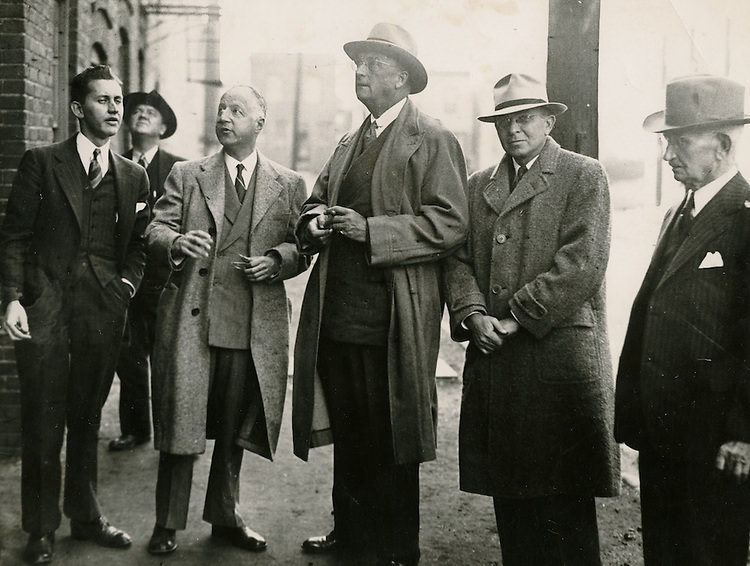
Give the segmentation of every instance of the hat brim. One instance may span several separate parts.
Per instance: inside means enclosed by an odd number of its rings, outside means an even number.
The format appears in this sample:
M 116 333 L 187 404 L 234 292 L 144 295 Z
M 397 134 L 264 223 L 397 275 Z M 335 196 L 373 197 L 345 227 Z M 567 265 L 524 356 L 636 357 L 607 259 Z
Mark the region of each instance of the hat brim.
M 166 127 L 165 131 L 160 137 L 160 139 L 166 139 L 175 133 L 177 125 L 176 116 L 171 108 L 161 95 L 154 101 L 154 93 L 138 92 L 126 94 L 123 100 L 124 109 L 123 114 L 124 121 L 128 121 L 134 108 L 141 104 L 147 104 L 157 109 L 162 116 L 162 120 Z
M 643 123 L 643 128 L 648 131 L 654 133 L 661 133 L 669 131 L 688 130 L 716 127 L 739 125 L 750 123 L 750 115 L 745 115 L 741 118 L 725 120 L 706 121 L 688 124 L 673 125 L 666 122 L 666 111 L 658 111 L 646 117 Z
M 544 107 L 550 110 L 555 116 L 564 113 L 568 108 L 565 104 L 553 102 L 543 102 L 541 103 L 530 103 L 507 106 L 490 114 L 484 115 L 477 117 L 478 120 L 484 122 L 494 122 L 498 117 L 526 110 Z
M 344 44 L 343 48 L 346 53 L 352 60 L 356 59 L 358 55 L 365 51 L 373 51 L 381 53 L 398 61 L 403 66 L 409 75 L 409 85 L 411 94 L 415 94 L 421 92 L 426 87 L 428 80 L 426 69 L 416 57 L 402 48 L 388 42 L 377 40 L 370 39 L 349 42 Z

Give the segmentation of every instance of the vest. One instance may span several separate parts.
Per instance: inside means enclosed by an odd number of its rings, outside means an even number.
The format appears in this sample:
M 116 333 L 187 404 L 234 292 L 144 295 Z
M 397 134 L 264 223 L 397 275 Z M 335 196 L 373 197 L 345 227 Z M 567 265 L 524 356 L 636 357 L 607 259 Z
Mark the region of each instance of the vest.
M 340 342 L 371 345 L 385 345 L 390 321 L 390 298 L 383 269 L 372 267 L 367 263 L 366 243 L 356 242 L 336 233 L 330 245 L 328 274 L 321 326 L 321 333 L 328 338 Z M 353 159 L 350 167 L 342 183 L 337 204 L 355 210 L 366 218 L 373 215 L 371 197 L 373 170 L 391 126 L 389 126 L 369 147 Z M 359 143 L 361 148 L 363 135 L 361 129 Z
M 249 255 L 252 215 L 256 178 L 256 174 L 254 170 L 247 184 L 247 189 L 243 202 L 240 202 L 229 174 L 225 173 L 225 205 L 223 226 L 213 263 L 213 277 L 208 304 L 209 331 L 208 336 L 209 346 L 233 349 L 250 349 L 250 323 L 252 308 L 252 285 L 246 278 L 243 272 L 235 267 L 233 263 L 241 260 L 240 255 Z

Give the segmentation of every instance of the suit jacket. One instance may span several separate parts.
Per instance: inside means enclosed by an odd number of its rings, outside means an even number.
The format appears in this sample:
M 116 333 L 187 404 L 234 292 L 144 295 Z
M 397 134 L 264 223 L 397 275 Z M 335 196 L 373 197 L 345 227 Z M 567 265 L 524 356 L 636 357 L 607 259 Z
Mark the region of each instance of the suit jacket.
M 613 439 L 613 382 L 606 320 L 604 282 L 610 246 L 610 209 L 607 177 L 599 161 L 564 150 L 549 137 L 536 162 L 510 193 L 507 155 L 498 165 L 473 174 L 469 180 L 470 230 L 466 245 L 446 261 L 447 298 L 454 340 L 467 340 L 470 332 L 461 323 L 472 312 L 486 313 L 500 319 L 514 316 L 523 328 L 496 353 L 484 356 L 471 343 L 467 350 L 459 436 L 460 480 L 462 490 L 509 498 L 546 496 L 557 493 L 577 493 L 605 496 L 619 493 L 619 448 Z
M 148 242 L 157 260 L 174 268 L 159 300 L 152 372 L 155 447 L 161 451 L 177 454 L 196 454 L 205 451 L 206 424 L 210 362 L 208 339 L 208 308 L 217 263 L 215 255 L 223 253 L 217 241 L 227 223 L 225 216 L 225 165 L 222 152 L 199 160 L 176 163 L 165 183 L 164 194 L 156 203 L 154 219 L 147 229 Z M 297 253 L 294 228 L 307 192 L 301 176 L 259 154 L 249 238 L 247 233 L 230 233 L 223 241 L 224 245 L 242 235 L 247 243 L 246 255 L 262 255 L 272 250 L 281 256 L 281 270 L 278 278 L 250 286 L 253 307 L 250 318 L 250 348 L 258 379 L 263 405 L 260 414 L 265 426 L 256 426 L 255 422 L 244 422 L 238 442 L 246 448 L 270 459 L 277 446 L 287 384 L 289 345 L 289 307 L 283 281 L 302 272 L 309 263 Z M 170 251 L 174 242 L 182 233 L 198 229 L 206 231 L 215 239 L 209 258 L 197 259 L 187 258 L 177 266 L 170 262 Z
M 712 461 L 722 443 L 733 440 L 750 442 L 750 337 L 748 326 L 750 322 L 750 185 L 737 173 L 696 216 L 687 236 L 669 264 L 662 270 L 661 257 L 668 229 L 679 207 L 672 208 L 665 218 L 655 253 L 633 306 L 619 365 L 616 394 L 616 438 L 635 449 L 652 448 L 667 456 L 679 459 Z
M 441 284 L 441 260 L 463 243 L 467 229 L 466 174 L 463 153 L 454 135 L 436 120 L 422 113 L 409 99 L 392 125 L 373 170 L 371 197 L 373 216 L 368 218 L 368 263 L 383 270 L 389 290 L 390 316 L 387 344 L 391 424 L 392 433 L 391 444 L 396 463 L 422 462 L 435 458 L 437 403 L 435 378 L 443 303 Z M 332 441 L 327 413 L 316 371 L 319 334 L 328 270 L 328 248 L 301 247 L 304 253 L 320 253 L 305 291 L 295 347 L 293 430 L 295 455 L 306 460 L 311 447 Z M 353 130 L 343 137 L 324 167 L 304 208 L 300 227 L 325 208 L 336 204 L 340 187 L 358 147 L 359 130 Z
M 185 161 L 185 158 L 177 156 L 159 148 L 148 166 L 147 171 L 150 187 L 148 200 L 152 214 L 152 219 L 155 202 L 162 196 L 164 183 L 175 162 Z M 148 257 L 145 269 L 141 292 L 150 292 L 153 296 L 154 309 L 156 304 L 156 297 L 166 281 L 170 272 L 169 266 L 152 261 Z M 123 155 L 132 161 L 133 153 L 132 148 Z
M 44 147 L 30 149 L 24 154 L 13 183 L 0 238 L 0 275 L 3 287 L 2 300 L 6 302 L 21 298 L 25 304 L 30 304 L 38 297 L 44 281 L 57 282 L 64 286 L 73 269 L 72 265 L 79 251 L 83 187 L 81 181 L 82 166 L 76 147 L 76 135 L 65 141 Z M 148 192 L 148 177 L 141 167 L 117 154 L 109 152 L 110 168 L 113 173 L 117 198 L 116 235 L 116 257 L 118 272 L 137 288 L 142 278 L 145 259 L 145 241 L 142 235 L 149 219 Z

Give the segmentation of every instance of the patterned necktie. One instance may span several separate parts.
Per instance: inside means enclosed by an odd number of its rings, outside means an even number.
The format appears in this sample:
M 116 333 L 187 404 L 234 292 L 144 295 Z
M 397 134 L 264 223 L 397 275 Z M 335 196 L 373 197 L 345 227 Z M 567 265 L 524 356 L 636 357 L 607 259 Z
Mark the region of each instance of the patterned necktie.
M 88 172 L 89 188 L 94 189 L 98 186 L 102 179 L 102 170 L 98 160 L 98 157 L 100 153 L 100 149 L 96 148 L 93 153 Z
M 514 181 L 512 185 L 512 189 L 511 190 L 515 188 L 526 173 L 528 171 L 525 165 L 520 165 L 520 166 L 516 172 L 515 171 Z
M 242 176 L 242 171 L 244 170 L 244 166 L 241 162 L 237 166 L 237 174 L 235 180 L 235 188 L 240 202 L 243 202 L 246 191 L 246 186 Z
M 371 120 L 369 126 L 364 133 L 363 148 L 365 149 L 374 142 L 377 138 L 377 130 L 378 126 L 376 121 Z

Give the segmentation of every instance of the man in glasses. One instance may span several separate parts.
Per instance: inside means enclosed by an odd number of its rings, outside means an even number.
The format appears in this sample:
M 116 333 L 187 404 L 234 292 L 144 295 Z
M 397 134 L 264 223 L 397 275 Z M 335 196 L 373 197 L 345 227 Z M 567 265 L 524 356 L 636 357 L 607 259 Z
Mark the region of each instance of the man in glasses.
M 613 438 L 613 383 L 605 312 L 604 281 L 609 253 L 610 209 L 607 178 L 599 161 L 564 150 L 549 136 L 558 115 L 568 108 L 562 103 L 548 102 L 545 85 L 530 76 L 512 73 L 499 80 L 494 87 L 495 110 L 478 120 L 494 124 L 505 154 L 498 164 L 473 174 L 469 180 L 470 232 L 464 248 L 446 260 L 447 297 L 454 340 L 470 340 L 466 357 L 459 438 L 461 490 L 493 496 L 503 565 L 601 565 L 594 496 L 617 496 L 620 482 L 619 449 Z
M 675 179 L 685 186 L 685 200 L 668 211 L 650 266 L 634 303 L 617 374 L 616 439 L 639 451 L 644 560 L 646 565 L 684 564 L 693 565 L 746 565 L 750 527 L 750 384 L 750 186 L 738 170 L 736 162 L 737 145 L 744 126 L 750 119 L 744 112 L 744 86 L 723 77 L 700 75 L 673 80 L 666 86 L 666 109 L 647 116 L 643 125 L 645 130 L 663 134 L 667 145 L 662 158 L 670 164 Z
M 296 343 L 293 419 L 295 453 L 306 461 L 310 448 L 334 440 L 333 508 L 335 525 L 331 534 L 306 539 L 302 548 L 310 553 L 335 550 L 374 551 L 381 564 L 416 564 L 419 559 L 419 463 L 435 459 L 437 402 L 435 378 L 442 306 L 440 260 L 464 241 L 467 222 L 465 158 L 455 137 L 435 120 L 421 113 L 407 96 L 424 90 L 428 78 L 410 35 L 396 24 L 376 24 L 366 40 L 349 42 L 343 48 L 356 65 L 355 93 L 370 113 L 359 128 L 344 136 L 321 173 L 296 228 L 302 253 L 320 254 L 306 289 Z

